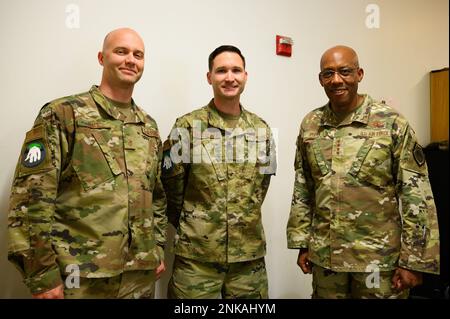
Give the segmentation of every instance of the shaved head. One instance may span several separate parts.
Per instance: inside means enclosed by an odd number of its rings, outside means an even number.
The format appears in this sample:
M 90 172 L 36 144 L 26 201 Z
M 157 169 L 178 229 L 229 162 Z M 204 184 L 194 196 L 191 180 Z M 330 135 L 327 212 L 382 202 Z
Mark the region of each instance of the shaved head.
M 144 43 L 142 39 L 138 33 L 134 30 L 129 28 L 120 28 L 110 32 L 106 35 L 104 39 L 102 48 L 102 52 L 104 52 L 110 48 L 112 43 L 115 43 L 115 40 L 122 37 L 126 36 L 131 37 L 135 37 L 142 46 L 143 49 L 144 47 Z
M 131 99 L 131 95 L 135 84 L 142 76 L 144 69 L 145 54 L 144 49 L 144 42 L 137 32 L 129 28 L 121 28 L 109 32 L 105 37 L 103 43 L 102 51 L 98 53 L 98 60 L 100 65 L 103 66 L 102 80 L 100 85 L 100 89 L 103 94 L 118 101 L 123 101 L 127 102 Z
M 357 53 L 351 48 L 347 46 L 340 45 L 327 49 L 323 54 L 320 61 L 320 69 L 323 70 L 324 65 L 327 61 L 335 59 L 338 56 L 342 58 L 351 64 L 355 67 L 359 67 L 359 62 L 357 54 Z

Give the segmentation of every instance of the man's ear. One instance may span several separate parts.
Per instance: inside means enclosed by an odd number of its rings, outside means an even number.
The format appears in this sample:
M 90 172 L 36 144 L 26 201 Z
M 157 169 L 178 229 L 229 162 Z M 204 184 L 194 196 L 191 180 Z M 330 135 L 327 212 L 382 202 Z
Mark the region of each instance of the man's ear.
M 361 68 L 359 68 L 357 72 L 358 80 L 358 82 L 361 82 L 364 76 L 364 70 Z
M 99 64 L 103 66 L 103 55 L 101 51 L 99 52 L 98 53 L 98 60 Z
M 207 78 L 207 80 L 210 85 L 212 84 L 211 77 L 211 72 L 207 72 L 207 76 L 206 74 Z

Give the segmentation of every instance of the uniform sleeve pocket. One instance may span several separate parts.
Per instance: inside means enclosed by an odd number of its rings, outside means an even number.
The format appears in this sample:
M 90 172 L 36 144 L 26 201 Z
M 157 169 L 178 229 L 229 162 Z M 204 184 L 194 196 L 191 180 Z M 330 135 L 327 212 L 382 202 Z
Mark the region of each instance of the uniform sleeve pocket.
M 26 208 L 22 207 L 20 208 L 18 207 L 10 212 L 8 216 L 8 224 L 9 244 L 8 249 L 9 253 L 13 253 L 30 249 L 29 226 L 28 217 Z

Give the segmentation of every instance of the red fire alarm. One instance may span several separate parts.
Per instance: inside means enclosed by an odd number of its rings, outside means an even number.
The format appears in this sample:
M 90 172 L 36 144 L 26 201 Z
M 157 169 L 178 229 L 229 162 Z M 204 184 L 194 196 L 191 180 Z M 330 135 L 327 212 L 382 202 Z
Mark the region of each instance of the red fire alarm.
M 276 35 L 276 54 L 279 55 L 290 57 L 292 54 L 292 48 L 293 42 L 292 38 L 278 35 Z

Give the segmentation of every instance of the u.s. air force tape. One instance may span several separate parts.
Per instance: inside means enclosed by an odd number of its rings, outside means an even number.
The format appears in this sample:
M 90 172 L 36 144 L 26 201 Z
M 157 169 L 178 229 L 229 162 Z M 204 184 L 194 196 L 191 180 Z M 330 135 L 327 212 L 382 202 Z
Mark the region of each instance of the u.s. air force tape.
M 42 142 L 38 140 L 39 141 L 33 141 L 28 143 L 25 148 L 24 152 L 22 155 L 22 165 L 28 168 L 32 168 L 36 167 L 42 163 L 44 161 L 47 154 L 46 153 L 45 148 Z

